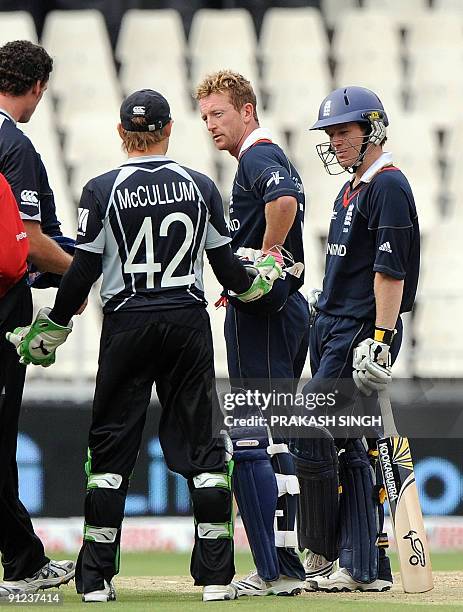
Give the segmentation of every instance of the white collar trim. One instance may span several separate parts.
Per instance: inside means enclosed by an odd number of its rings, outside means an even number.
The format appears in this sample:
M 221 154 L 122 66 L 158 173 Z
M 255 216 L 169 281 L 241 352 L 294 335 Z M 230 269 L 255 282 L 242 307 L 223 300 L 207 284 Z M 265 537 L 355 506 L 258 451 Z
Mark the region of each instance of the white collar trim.
M 2 108 L 0 108 L 0 112 L 6 116 L 9 119 L 16 125 L 17 122 L 16 121 L 7 111 Z
M 392 164 L 392 153 L 384 152 L 364 173 L 361 178 L 359 182 L 365 183 L 369 183 L 378 172 L 384 167 Z
M 119 165 L 128 165 L 132 163 L 138 163 L 154 161 L 172 161 L 171 159 L 163 155 L 144 155 L 139 156 L 134 156 L 129 158 L 125 161 Z
M 272 136 L 270 130 L 266 128 L 261 128 L 259 127 L 252 131 L 247 137 L 243 143 L 239 152 L 238 158 L 240 158 L 244 152 L 257 142 L 258 140 L 265 139 L 272 140 Z

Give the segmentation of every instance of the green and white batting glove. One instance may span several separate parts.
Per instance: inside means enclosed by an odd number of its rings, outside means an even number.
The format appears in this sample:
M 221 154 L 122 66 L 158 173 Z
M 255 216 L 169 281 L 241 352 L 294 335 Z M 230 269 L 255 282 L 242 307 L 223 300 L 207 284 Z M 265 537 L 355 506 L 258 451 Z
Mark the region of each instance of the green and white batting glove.
M 259 299 L 271 291 L 275 281 L 283 275 L 283 267 L 278 263 L 273 255 L 264 255 L 261 259 L 257 261 L 252 265 L 245 265 L 246 270 L 253 281 L 249 289 L 245 292 L 241 294 L 234 294 L 230 291 L 230 295 L 234 295 L 243 302 L 251 302 Z
M 30 326 L 20 327 L 16 328 L 13 332 L 6 332 L 6 339 L 14 345 L 20 358 L 20 363 L 25 365 L 32 364 L 47 367 L 51 365 L 55 362 L 55 354 L 58 347 L 63 344 L 72 330 L 72 321 L 69 322 L 68 326 L 62 326 L 54 323 L 48 316 L 52 308 L 46 307 L 39 310 L 35 319 Z

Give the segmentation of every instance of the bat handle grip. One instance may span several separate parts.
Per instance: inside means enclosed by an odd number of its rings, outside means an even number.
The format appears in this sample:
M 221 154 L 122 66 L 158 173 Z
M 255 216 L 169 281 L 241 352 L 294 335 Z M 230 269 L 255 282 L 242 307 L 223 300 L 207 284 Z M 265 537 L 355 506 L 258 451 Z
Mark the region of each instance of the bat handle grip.
M 395 422 L 390 399 L 387 389 L 378 392 L 378 399 L 380 407 L 381 413 L 384 432 L 384 437 L 399 437 L 399 435 Z

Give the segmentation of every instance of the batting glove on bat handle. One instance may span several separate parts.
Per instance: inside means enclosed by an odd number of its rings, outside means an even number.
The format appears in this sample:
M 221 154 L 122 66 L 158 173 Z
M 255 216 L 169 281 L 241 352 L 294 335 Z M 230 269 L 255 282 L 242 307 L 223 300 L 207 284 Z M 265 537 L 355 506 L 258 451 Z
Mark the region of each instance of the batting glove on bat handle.
M 309 308 L 309 318 L 310 326 L 312 326 L 317 312 L 318 301 L 322 291 L 321 289 L 313 288 L 309 292 L 307 296 L 307 300 Z
M 389 344 L 368 338 L 363 341 L 354 349 L 353 362 L 353 375 L 354 381 L 360 391 L 366 395 L 370 395 L 372 391 L 379 391 L 384 390 L 386 385 L 392 380 L 390 349 Z

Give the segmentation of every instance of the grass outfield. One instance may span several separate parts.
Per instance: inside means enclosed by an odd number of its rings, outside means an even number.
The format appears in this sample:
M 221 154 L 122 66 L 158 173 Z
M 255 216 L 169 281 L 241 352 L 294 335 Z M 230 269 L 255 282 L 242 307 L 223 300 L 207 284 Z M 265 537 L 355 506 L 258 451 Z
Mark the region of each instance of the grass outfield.
M 375 608 L 389 612 L 404 612 L 421 611 L 425 609 L 456 612 L 463 609 L 463 552 L 434 554 L 432 560 L 435 573 L 435 589 L 429 593 L 416 595 L 404 594 L 398 583 L 392 591 L 383 594 L 369 593 L 345 593 L 341 594 L 305 593 L 299 597 L 289 598 L 268 597 L 262 598 L 244 598 L 231 602 L 201 602 L 201 588 L 194 588 L 188 573 L 190 555 L 173 553 L 128 553 L 122 555 L 121 572 L 115 581 L 117 590 L 117 601 L 110 604 L 110 608 L 130 612 L 179 612 L 200 611 L 213 612 L 232 608 L 238 611 L 289 611 L 332 612 L 336 610 L 351 612 L 366 612 Z M 59 606 L 40 605 L 39 609 L 48 610 L 57 609 L 63 612 L 82 611 L 82 604 L 73 583 L 58 590 L 65 602 Z M 250 554 L 236 554 L 236 565 L 238 576 L 246 573 L 253 566 Z M 396 556 L 391 556 L 394 570 L 398 569 Z M 7 604 L 0 606 L 1 610 L 12 608 Z
M 176 576 L 189 573 L 190 553 L 126 553 L 122 552 L 120 576 Z M 461 552 L 437 553 L 432 554 L 432 565 L 434 571 L 463 571 L 463 551 Z M 236 571 L 238 575 L 247 573 L 253 567 L 252 556 L 247 553 L 236 553 L 235 558 Z M 399 567 L 396 554 L 391 553 L 390 557 L 393 571 L 399 571 Z

